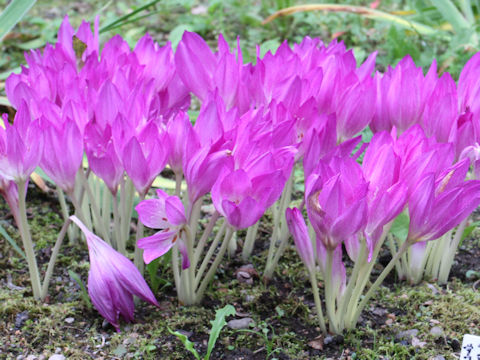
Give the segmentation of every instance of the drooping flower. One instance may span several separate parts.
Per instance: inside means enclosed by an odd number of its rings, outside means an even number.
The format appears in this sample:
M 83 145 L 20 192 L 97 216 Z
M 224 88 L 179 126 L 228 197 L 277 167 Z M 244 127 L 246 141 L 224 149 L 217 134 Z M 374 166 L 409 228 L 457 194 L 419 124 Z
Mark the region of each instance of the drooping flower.
M 137 296 L 153 305 L 159 306 L 152 292 L 136 267 L 132 262 L 123 255 L 113 249 L 105 242 L 93 233 L 75 216 L 69 217 L 82 231 L 86 238 L 89 251 L 90 265 L 88 280 L 88 292 L 93 304 L 100 314 L 119 331 L 119 314 L 128 322 L 134 321 L 134 305 L 133 296 Z

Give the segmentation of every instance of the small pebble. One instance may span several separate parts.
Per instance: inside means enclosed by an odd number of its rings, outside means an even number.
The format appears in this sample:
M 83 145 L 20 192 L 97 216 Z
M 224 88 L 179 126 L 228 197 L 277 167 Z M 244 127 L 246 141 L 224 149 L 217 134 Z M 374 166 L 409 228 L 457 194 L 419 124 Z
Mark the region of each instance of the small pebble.
M 246 303 L 250 303 L 254 301 L 255 300 L 255 296 L 251 295 L 246 295 L 245 297 L 245 301 Z
M 64 321 L 69 324 L 73 323 L 75 320 L 73 317 L 67 317 Z
M 29 319 L 29 313 L 28 311 L 24 311 L 17 314 L 16 313 L 15 322 L 15 329 L 19 329 L 22 328 L 25 322 L 25 321 Z
M 411 330 L 402 331 L 397 334 L 396 334 L 395 338 L 398 340 L 402 340 L 405 339 L 409 340 L 416 336 L 418 334 L 419 330 L 417 329 L 409 329 Z
M 442 328 L 438 326 L 431 327 L 430 334 L 436 337 L 439 337 L 443 335 L 443 330 Z
M 324 341 L 324 345 L 326 345 L 333 344 L 331 345 L 338 344 L 343 344 L 344 340 L 344 337 L 341 335 L 336 335 L 334 336 L 329 336 L 325 337 Z
M 249 327 L 250 323 L 254 322 L 253 321 L 253 319 L 248 317 L 247 317 L 240 319 L 236 319 L 228 321 L 227 326 L 231 329 L 237 330 L 241 329 L 245 329 Z
M 64 360 L 66 359 L 64 355 L 60 354 L 55 354 L 51 356 L 50 356 L 48 360 Z

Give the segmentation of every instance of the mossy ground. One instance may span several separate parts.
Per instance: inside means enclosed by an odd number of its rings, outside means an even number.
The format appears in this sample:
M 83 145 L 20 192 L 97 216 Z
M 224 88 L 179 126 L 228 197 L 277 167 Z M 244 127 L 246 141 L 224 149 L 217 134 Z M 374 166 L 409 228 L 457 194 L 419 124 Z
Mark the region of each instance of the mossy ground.
M 356 330 L 346 332 L 343 339 L 335 338 L 321 350 L 313 348 L 319 343 L 320 330 L 315 322 L 313 297 L 302 265 L 293 248 L 288 249 L 270 283 L 265 284 L 255 276 L 252 284 L 240 282 L 234 272 L 243 265 L 240 255 L 227 259 L 220 268 L 201 306 L 183 307 L 178 304 L 173 287 L 169 284 L 156 294 L 160 309 L 141 303 L 136 307 L 136 324 L 122 323 L 122 331 L 118 333 L 108 324 L 104 324 L 102 318 L 82 297 L 80 287 L 69 275 L 68 270 L 75 272 L 86 282 L 88 270 L 88 253 L 83 243 L 64 244 L 50 287 L 50 296 L 45 303 L 35 302 L 32 297 L 25 263 L 2 237 L 0 241 L 0 322 L 0 359 L 14 359 L 21 355 L 49 356 L 57 351 L 70 359 L 103 359 L 125 358 L 148 359 L 184 359 L 193 358 L 167 329 L 184 331 L 201 354 L 205 354 L 211 320 L 215 318 L 215 310 L 227 304 L 234 305 L 238 317 L 251 317 L 256 324 L 250 328 L 253 332 L 236 331 L 225 327 L 222 331 L 211 359 L 339 359 L 431 359 L 438 354 L 452 360 L 458 354 L 463 335 L 468 333 L 480 335 L 480 294 L 474 278 L 465 279 L 466 270 L 480 270 L 480 264 L 463 266 L 461 261 L 478 255 L 479 241 L 474 238 L 467 239 L 462 246 L 454 271 L 455 277 L 444 287 L 425 282 L 417 286 L 396 282 L 394 274 L 387 278 L 385 284 L 367 307 Z M 30 186 L 28 198 L 30 222 L 40 264 L 45 263 L 61 223 L 55 196 L 44 194 L 34 186 Z M 260 226 L 261 236 L 251 262 L 260 274 L 265 264 L 269 223 Z M 2 201 L 0 210 L 2 224 L 15 239 L 19 240 Z M 414 341 L 398 334 L 413 329 L 417 330 Z M 164 276 L 170 280 L 169 269 L 162 269 Z M 431 333 L 433 327 L 441 328 L 442 332 Z

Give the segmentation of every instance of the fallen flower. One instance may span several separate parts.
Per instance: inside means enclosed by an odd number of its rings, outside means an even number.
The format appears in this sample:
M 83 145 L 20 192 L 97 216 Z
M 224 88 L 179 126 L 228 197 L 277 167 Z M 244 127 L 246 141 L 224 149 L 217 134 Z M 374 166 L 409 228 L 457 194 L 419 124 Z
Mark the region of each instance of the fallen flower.
M 94 234 L 75 216 L 69 217 L 82 231 L 86 238 L 89 251 L 90 263 L 90 268 L 88 280 L 88 292 L 93 304 L 100 314 L 119 331 L 119 314 L 121 314 L 125 320 L 130 322 L 134 320 L 134 308 L 133 295 L 134 295 L 156 306 L 159 306 L 152 292 L 136 267 L 131 261 L 111 247 L 99 237 Z

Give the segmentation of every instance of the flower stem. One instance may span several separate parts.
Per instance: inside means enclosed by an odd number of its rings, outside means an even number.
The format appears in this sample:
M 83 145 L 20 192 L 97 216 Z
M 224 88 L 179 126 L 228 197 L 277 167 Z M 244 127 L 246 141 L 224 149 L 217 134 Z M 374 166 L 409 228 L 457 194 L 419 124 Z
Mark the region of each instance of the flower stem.
M 181 191 L 181 187 L 183 178 L 183 174 L 181 173 L 175 173 L 175 196 L 180 197 Z
M 257 223 L 247 229 L 247 233 L 245 239 L 245 240 L 242 251 L 242 257 L 244 261 L 247 261 L 250 257 L 252 253 L 254 247 L 255 241 L 259 226 L 260 222 L 260 219 Z
M 356 260 L 350 277 L 348 283 L 347 287 L 344 293 L 341 298 L 338 308 L 338 315 L 339 327 L 343 329 L 345 325 L 345 314 L 347 314 L 347 306 L 349 303 L 349 301 L 352 297 L 352 293 L 358 280 L 361 268 L 365 265 L 366 261 L 366 242 L 364 238 L 361 244 L 360 251 Z
M 268 253 L 266 267 L 263 275 L 264 279 L 270 279 L 273 275 L 276 266 L 286 247 L 289 237 L 289 233 L 286 224 L 285 213 L 286 209 L 290 203 L 294 176 L 294 171 L 292 170 L 291 174 L 286 184 L 279 202 L 277 211 L 274 211 L 274 227 L 270 245 Z M 280 244 L 277 250 L 276 246 L 276 242 L 280 236 Z
M 440 269 L 438 275 L 438 283 L 443 284 L 447 283 L 449 274 L 452 266 L 455 254 L 463 234 L 465 228 L 468 221 L 468 217 L 462 221 L 458 227 L 455 233 L 453 240 L 450 245 L 446 253 L 442 259 Z
M 309 271 L 310 283 L 311 281 L 313 295 L 319 323 L 321 329 L 324 334 L 327 334 L 327 331 L 324 318 L 319 292 L 317 280 L 315 275 L 315 271 Z
M 182 270 L 182 274 L 185 278 L 185 295 L 184 301 L 185 305 L 193 305 L 195 302 L 195 272 L 194 274 L 195 268 L 191 265 L 186 269 Z M 184 239 L 186 244 L 187 250 L 187 254 L 189 259 L 193 259 L 194 255 L 194 249 L 192 233 L 188 225 L 186 225 L 183 230 L 185 235 Z
M 212 215 L 202 235 L 195 250 L 193 259 L 192 261 L 192 265 L 193 269 L 196 269 L 198 262 L 203 251 L 207 240 L 210 235 L 211 234 L 216 223 L 219 218 L 220 215 L 216 210 Z
M 63 218 L 64 218 L 64 222 L 67 222 L 69 219 L 69 211 L 68 206 L 66 202 L 64 193 L 62 189 L 58 187 L 57 188 L 57 193 L 59 200 L 60 205 Z M 74 238 L 74 228 L 70 226 L 69 226 L 67 231 L 70 244 L 73 244 Z
M 174 275 L 174 279 L 178 298 L 181 299 L 183 298 L 182 287 L 182 285 L 180 279 L 180 274 L 178 256 L 179 256 L 178 251 L 178 246 L 176 243 L 172 248 L 172 261 L 171 266 L 172 264 L 172 270 Z
M 202 299 L 207 286 L 211 281 L 228 247 L 228 244 L 235 230 L 231 227 L 229 225 L 226 230 L 225 235 L 223 242 L 215 259 L 205 277 L 202 281 L 195 295 L 195 303 L 199 303 Z
M 214 252 L 217 247 L 219 242 L 225 231 L 227 224 L 225 220 L 222 225 L 218 231 L 204 258 L 198 271 L 195 278 L 194 286 L 195 290 L 197 288 L 204 273 L 208 264 L 212 257 Z
M 138 247 L 137 244 L 138 240 L 143 237 L 144 230 L 144 226 L 142 222 L 140 221 L 140 217 L 138 217 L 136 233 L 135 249 L 134 256 L 134 262 L 137 267 L 142 275 L 143 276 L 144 271 L 143 250 Z M 143 201 L 145 198 L 145 194 L 139 194 L 139 202 Z
M 356 309 L 352 319 L 353 320 L 351 325 L 354 326 L 357 322 L 360 315 L 367 303 L 373 295 L 377 290 L 385 278 L 390 272 L 395 265 L 395 264 L 399 259 L 405 252 L 411 244 L 408 240 L 405 240 L 395 255 L 387 265 L 379 276 L 369 289 L 360 303 Z
M 99 229 L 102 233 L 104 240 L 111 245 L 110 238 L 107 230 L 104 225 L 104 223 L 102 220 L 99 208 L 95 197 L 91 189 L 87 179 L 83 171 L 80 171 L 80 178 L 87 193 L 87 195 L 95 216 L 97 220 L 96 223 L 100 229 Z
M 119 210 L 119 202 L 118 202 L 116 194 L 111 194 L 112 199 L 113 219 L 114 223 L 114 227 L 113 236 L 117 245 L 117 250 L 124 255 L 126 254 L 126 245 L 121 234 L 121 216 Z
M 27 219 L 26 208 L 26 180 L 19 180 L 17 184 L 19 199 L 19 218 L 20 222 L 17 224 L 19 228 L 23 243 L 28 265 L 34 299 L 41 299 L 41 285 L 39 271 L 34 251 L 33 243 Z
M 393 222 L 388 223 L 390 224 L 385 225 L 381 237 L 375 245 L 370 261 L 371 262 L 361 262 L 359 272 L 357 276 L 357 280 L 354 285 L 352 294 L 349 298 L 345 298 L 348 303 L 345 313 L 339 315 L 343 317 L 344 328 L 353 328 L 356 323 L 356 319 L 353 318 L 357 305 L 371 275 L 371 273 L 378 257 L 380 251 L 390 230 L 391 226 Z
M 49 284 L 55 265 L 60 249 L 64 239 L 67 232 L 70 227 L 71 219 L 67 218 L 63 225 L 59 234 L 58 234 L 56 242 L 53 249 L 44 278 L 43 284 L 41 290 L 41 300 L 45 299 L 48 294 L 48 290 Z
M 333 250 L 327 250 L 327 261 L 325 275 L 325 300 L 326 304 L 327 314 L 329 320 L 330 330 L 334 333 L 338 335 L 339 331 L 336 321 L 335 309 L 336 299 L 336 295 L 338 295 L 334 293 L 334 288 L 332 278 L 333 254 Z

